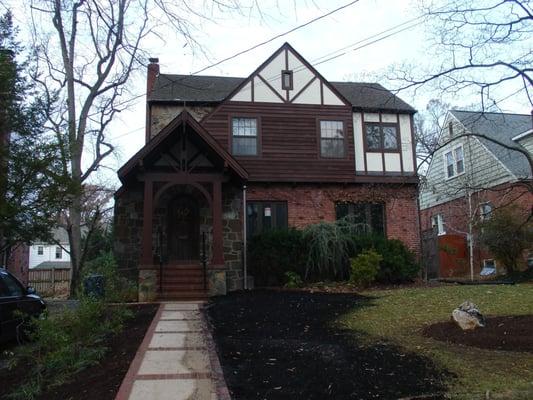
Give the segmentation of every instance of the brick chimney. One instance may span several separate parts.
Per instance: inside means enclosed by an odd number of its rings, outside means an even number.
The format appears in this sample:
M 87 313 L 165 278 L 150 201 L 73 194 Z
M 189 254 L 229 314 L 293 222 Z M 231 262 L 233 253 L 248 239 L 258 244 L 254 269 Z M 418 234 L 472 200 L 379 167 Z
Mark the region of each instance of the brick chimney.
M 149 62 L 150 62 L 147 68 L 147 96 L 149 97 L 155 83 L 155 81 L 160 71 L 159 63 L 159 59 L 157 58 L 149 58 Z
M 156 79 L 160 71 L 159 62 L 159 58 L 149 58 L 149 64 L 147 68 L 147 88 L 146 95 L 147 93 L 146 114 L 145 139 L 145 143 L 148 143 L 150 139 L 151 123 L 151 109 L 149 101 Z

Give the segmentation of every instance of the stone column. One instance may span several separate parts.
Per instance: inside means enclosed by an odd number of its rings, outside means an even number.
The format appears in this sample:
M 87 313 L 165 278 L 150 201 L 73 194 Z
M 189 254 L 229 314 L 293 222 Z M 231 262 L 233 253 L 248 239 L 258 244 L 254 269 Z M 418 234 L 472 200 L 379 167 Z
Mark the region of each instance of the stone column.
M 221 182 L 216 180 L 213 184 L 213 199 L 212 203 L 213 225 L 213 252 L 212 265 L 215 267 L 224 267 L 223 241 L 222 218 L 222 205 Z

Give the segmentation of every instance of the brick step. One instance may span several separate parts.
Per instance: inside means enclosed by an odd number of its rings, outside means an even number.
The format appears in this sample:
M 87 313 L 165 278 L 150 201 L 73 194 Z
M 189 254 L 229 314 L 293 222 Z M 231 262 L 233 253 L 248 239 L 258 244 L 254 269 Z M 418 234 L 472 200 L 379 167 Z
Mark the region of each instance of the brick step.
M 204 281 L 203 278 L 183 278 L 177 277 L 175 278 L 171 278 L 163 279 L 162 284 L 164 286 L 168 285 L 183 284 L 197 285 L 202 284 L 202 286 Z M 157 283 L 159 284 L 159 280 Z
M 162 272 L 164 274 L 203 274 L 203 269 L 198 268 L 194 269 L 190 268 L 192 269 L 163 269 Z

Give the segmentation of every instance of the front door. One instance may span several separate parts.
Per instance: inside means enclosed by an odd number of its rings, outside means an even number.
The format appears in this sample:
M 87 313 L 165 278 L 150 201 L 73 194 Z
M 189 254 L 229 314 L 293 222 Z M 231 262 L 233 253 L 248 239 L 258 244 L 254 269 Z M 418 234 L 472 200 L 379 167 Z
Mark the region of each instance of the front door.
M 193 197 L 181 195 L 172 200 L 169 205 L 167 224 L 169 261 L 199 260 L 199 211 L 197 202 Z

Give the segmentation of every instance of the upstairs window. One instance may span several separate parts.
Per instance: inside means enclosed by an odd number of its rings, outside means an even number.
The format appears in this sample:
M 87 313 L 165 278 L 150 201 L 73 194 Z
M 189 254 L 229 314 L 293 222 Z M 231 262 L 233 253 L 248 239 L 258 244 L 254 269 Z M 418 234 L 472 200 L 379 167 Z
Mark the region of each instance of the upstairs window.
M 463 146 L 459 145 L 450 151 L 444 154 L 446 171 L 446 177 L 451 178 L 460 175 L 465 172 L 464 157 Z
M 342 121 L 328 121 L 324 120 L 320 122 L 320 153 L 322 157 L 333 158 L 343 158 L 345 155 L 345 142 L 344 125 Z
M 55 259 L 62 259 L 62 248 L 60 246 L 56 246 L 55 253 Z
M 293 71 L 291 70 L 284 70 L 281 75 L 282 77 L 282 89 L 285 90 L 292 90 L 293 88 Z
M 432 228 L 437 230 L 437 235 L 442 235 L 446 233 L 445 229 L 444 218 L 442 214 L 437 214 L 431 217 L 431 224 Z
M 385 234 L 385 209 L 384 204 L 380 203 L 359 202 L 355 203 L 345 202 L 336 204 L 336 218 L 339 219 L 346 217 L 350 217 L 350 220 L 358 224 L 365 224 L 367 229 L 372 233 L 383 235 Z
M 396 124 L 374 123 L 365 123 L 365 135 L 366 147 L 368 151 L 382 151 L 384 152 L 399 151 L 399 147 L 398 128 Z
M 257 120 L 256 118 L 243 118 L 240 117 L 232 119 L 232 155 L 254 156 L 258 154 L 258 143 Z
M 43 255 L 44 253 L 44 247 L 42 246 L 38 246 L 37 250 L 37 254 L 39 255 Z

